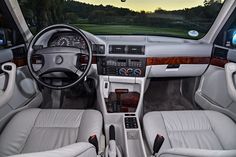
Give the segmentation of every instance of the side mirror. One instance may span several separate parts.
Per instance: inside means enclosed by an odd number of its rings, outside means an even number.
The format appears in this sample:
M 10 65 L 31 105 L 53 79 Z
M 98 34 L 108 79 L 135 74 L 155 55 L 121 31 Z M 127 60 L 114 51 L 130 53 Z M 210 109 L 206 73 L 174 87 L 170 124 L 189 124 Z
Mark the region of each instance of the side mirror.
M 7 45 L 7 41 L 5 32 L 3 28 L 0 28 L 0 46 L 6 46 Z
M 236 29 L 231 29 L 227 31 L 226 36 L 226 47 L 235 48 L 236 48 Z

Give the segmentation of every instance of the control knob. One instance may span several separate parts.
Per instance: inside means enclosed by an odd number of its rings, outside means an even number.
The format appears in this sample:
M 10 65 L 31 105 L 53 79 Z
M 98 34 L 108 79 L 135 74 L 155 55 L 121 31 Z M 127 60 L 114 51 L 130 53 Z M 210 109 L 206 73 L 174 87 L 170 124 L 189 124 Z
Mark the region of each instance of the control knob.
M 133 70 L 134 69 L 130 68 L 128 69 L 127 70 L 127 75 L 129 76 L 133 74 Z
M 142 74 L 142 73 L 141 69 L 137 68 L 139 69 L 135 69 L 133 73 L 134 76 L 141 76 Z
M 126 76 L 126 69 L 124 68 L 120 68 L 119 71 L 119 75 L 124 76 Z

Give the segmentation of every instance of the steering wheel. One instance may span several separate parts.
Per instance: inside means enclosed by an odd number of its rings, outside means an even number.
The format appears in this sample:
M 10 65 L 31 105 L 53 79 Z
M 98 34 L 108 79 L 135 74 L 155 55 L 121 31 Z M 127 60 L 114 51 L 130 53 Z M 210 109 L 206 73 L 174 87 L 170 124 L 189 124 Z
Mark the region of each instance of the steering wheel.
M 82 31 L 74 27 L 68 25 L 62 24 L 56 24 L 58 25 L 53 25 L 46 28 L 39 32 L 32 40 L 28 48 L 27 59 L 29 70 L 32 75 L 37 82 L 42 85 L 49 88 L 54 89 L 63 89 L 68 88 L 73 86 L 82 80 L 83 80 L 89 71 L 92 63 L 92 52 L 91 47 L 89 41 Z M 50 31 L 57 30 L 59 29 L 65 29 L 79 35 L 84 39 L 86 46 L 86 50 L 80 48 L 70 47 L 48 47 L 34 48 L 41 36 Z M 76 78 L 74 81 L 70 82 L 69 78 L 67 77 L 69 83 L 65 85 L 60 85 L 50 84 L 45 81 L 44 76 L 46 74 L 52 74 L 56 72 L 62 72 L 67 73 L 69 72 L 75 74 Z M 42 63 L 40 69 L 36 69 L 33 65 L 35 61 L 34 59 L 36 56 L 42 58 Z M 80 56 L 87 57 L 87 63 L 81 63 L 80 58 L 82 57 Z M 82 64 L 85 68 L 82 70 L 79 68 Z M 55 74 L 54 78 L 59 79 Z

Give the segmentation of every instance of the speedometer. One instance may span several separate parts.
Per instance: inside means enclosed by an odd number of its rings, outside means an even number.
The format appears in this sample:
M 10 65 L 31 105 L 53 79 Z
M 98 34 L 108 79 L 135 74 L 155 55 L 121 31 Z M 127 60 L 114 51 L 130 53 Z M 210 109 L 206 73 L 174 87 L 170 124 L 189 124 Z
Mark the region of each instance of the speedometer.
M 70 46 L 70 42 L 68 38 L 64 37 L 60 37 L 57 42 L 57 46 Z

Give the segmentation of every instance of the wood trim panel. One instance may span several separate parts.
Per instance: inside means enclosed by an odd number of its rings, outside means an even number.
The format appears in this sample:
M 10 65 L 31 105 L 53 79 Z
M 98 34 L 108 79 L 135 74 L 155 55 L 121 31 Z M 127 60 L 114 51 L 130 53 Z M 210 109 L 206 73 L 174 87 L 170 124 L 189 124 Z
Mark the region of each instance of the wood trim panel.
M 80 63 L 84 64 L 88 63 L 88 58 L 86 56 L 82 56 L 80 59 Z M 96 64 L 97 62 L 97 58 L 98 57 L 94 56 L 92 58 L 92 64 Z
M 216 66 L 218 66 L 224 68 L 224 65 L 229 62 L 227 59 L 220 58 L 216 57 L 212 57 L 210 64 Z
M 27 65 L 27 59 L 24 57 L 20 58 L 15 58 L 11 61 L 16 64 L 17 67 L 19 67 Z
M 161 65 L 166 64 L 170 65 L 177 64 L 209 64 L 210 62 L 210 57 L 161 57 L 163 58 L 159 57 L 150 57 L 148 58 L 147 59 L 147 65 Z

